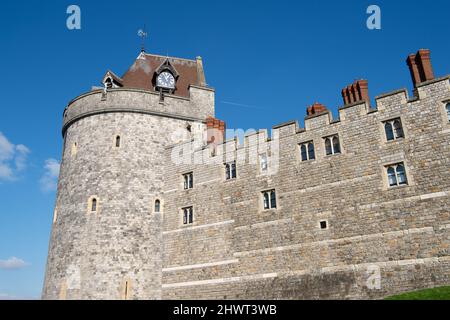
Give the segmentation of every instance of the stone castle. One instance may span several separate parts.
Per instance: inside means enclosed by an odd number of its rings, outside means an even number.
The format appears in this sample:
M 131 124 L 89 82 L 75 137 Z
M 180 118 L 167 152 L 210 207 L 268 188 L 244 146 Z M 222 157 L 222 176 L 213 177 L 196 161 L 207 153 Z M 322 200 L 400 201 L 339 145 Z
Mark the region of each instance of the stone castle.
M 450 284 L 450 77 L 435 78 L 430 59 L 430 51 L 422 49 L 407 58 L 414 86 L 413 95 L 404 89 L 375 97 L 375 105 L 371 105 L 367 81 L 359 80 L 342 90 L 344 105 L 340 107 L 338 119 L 334 119 L 326 107 L 317 103 L 308 108 L 303 129 L 294 121 L 274 126 L 270 135 L 264 130 L 248 134 L 242 139 L 225 140 L 225 123 L 214 118 L 215 92 L 206 83 L 201 57 L 193 60 L 159 56 L 142 52 L 122 78 L 108 70 L 103 79 L 104 88 L 96 88 L 72 100 L 64 111 L 62 131 L 64 146 L 42 299 L 374 299 L 405 291 Z

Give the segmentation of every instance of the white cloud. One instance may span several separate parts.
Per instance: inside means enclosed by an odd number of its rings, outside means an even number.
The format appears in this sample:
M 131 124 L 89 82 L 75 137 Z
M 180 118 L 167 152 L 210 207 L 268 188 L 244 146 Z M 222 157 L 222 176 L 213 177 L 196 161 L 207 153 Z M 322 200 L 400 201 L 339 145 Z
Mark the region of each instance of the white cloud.
M 30 151 L 26 146 L 20 144 L 16 145 L 12 144 L 0 131 L 0 181 L 12 181 L 18 178 L 17 177 L 18 173 L 26 169 L 27 163 L 27 158 Z
M 33 297 L 29 297 L 25 296 L 21 297 L 14 295 L 4 293 L 0 293 L 0 300 L 39 300 L 39 298 Z
M 60 167 L 60 163 L 55 159 L 50 158 L 45 161 L 45 165 L 44 166 L 45 172 L 43 176 L 41 177 L 40 182 L 41 186 L 41 190 L 45 192 L 55 191 L 57 187 L 57 182 L 59 174 Z
M 12 257 L 6 260 L 0 260 L 0 269 L 9 270 L 14 270 L 21 269 L 29 265 L 28 263 L 21 259 L 16 257 Z

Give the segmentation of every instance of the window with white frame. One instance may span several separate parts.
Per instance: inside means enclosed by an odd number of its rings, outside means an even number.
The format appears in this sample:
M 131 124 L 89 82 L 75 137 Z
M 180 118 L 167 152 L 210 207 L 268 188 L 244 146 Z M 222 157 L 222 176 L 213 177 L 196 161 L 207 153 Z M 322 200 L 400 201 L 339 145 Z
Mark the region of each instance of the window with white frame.
M 191 172 L 183 175 L 184 187 L 185 190 L 194 188 L 193 187 L 193 172 Z
M 184 225 L 193 224 L 193 207 L 186 207 L 182 209 L 183 217 L 183 223 Z
M 262 153 L 264 154 L 260 154 L 259 158 L 260 168 L 261 172 L 266 172 L 268 169 L 268 158 L 267 153 Z
M 315 151 L 314 144 L 311 140 L 310 142 L 300 144 L 300 151 L 301 159 L 302 161 L 315 160 Z
M 450 103 L 447 103 L 446 108 L 447 119 L 450 123 Z
M 387 141 L 391 141 L 399 139 L 404 138 L 404 134 L 401 121 L 399 117 L 395 119 L 389 120 L 384 122 L 384 127 Z
M 390 165 L 386 167 L 387 176 L 388 180 L 389 187 L 401 186 L 402 185 L 407 185 L 408 183 L 405 167 L 403 163 L 397 163 L 399 164 Z
M 339 154 L 341 153 L 341 149 L 340 144 L 339 137 L 338 135 L 334 135 L 325 138 L 325 147 L 326 155 L 330 155 Z
M 263 206 L 264 210 L 275 209 L 277 208 L 276 195 L 276 194 L 275 190 L 270 190 L 262 192 Z
M 225 168 L 226 180 L 236 179 L 235 178 L 237 177 L 236 162 L 234 160 L 233 162 L 227 163 L 225 164 Z

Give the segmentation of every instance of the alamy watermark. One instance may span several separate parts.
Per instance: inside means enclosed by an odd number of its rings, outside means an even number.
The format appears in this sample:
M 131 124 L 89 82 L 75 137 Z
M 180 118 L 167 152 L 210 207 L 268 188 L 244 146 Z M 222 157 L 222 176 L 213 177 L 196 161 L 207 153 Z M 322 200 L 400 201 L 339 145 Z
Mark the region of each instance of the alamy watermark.
M 366 23 L 368 29 L 371 30 L 381 30 L 381 8 L 377 5 L 370 5 L 367 9 L 366 13 L 370 15 L 367 20 Z
M 81 28 L 81 10 L 79 6 L 75 5 L 70 5 L 69 7 L 68 5 L 66 12 L 69 16 L 68 16 L 66 21 L 66 25 L 69 30 L 80 30 Z

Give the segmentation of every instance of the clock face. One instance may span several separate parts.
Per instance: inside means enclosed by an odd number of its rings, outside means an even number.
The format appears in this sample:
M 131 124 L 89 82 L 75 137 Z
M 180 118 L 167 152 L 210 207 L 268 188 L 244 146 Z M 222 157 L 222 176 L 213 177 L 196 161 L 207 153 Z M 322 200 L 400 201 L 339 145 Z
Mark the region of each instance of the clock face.
M 175 81 L 174 77 L 170 72 L 164 71 L 157 77 L 157 86 L 159 87 L 168 88 L 172 89 L 175 88 Z

